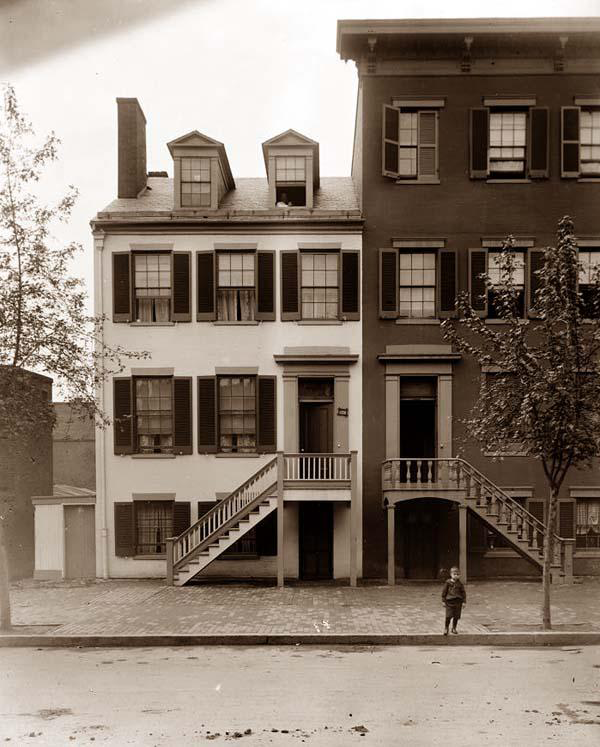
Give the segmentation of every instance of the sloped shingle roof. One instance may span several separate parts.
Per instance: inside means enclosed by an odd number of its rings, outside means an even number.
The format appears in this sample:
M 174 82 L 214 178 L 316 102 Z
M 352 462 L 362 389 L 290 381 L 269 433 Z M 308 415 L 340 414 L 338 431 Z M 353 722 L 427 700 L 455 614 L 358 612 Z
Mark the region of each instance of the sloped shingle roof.
M 148 177 L 148 188 L 138 198 L 119 198 L 114 200 L 106 207 L 98 215 L 133 213 L 171 213 L 173 209 L 173 179 L 162 177 Z M 269 204 L 268 184 L 266 178 L 238 178 L 236 182 L 236 188 L 225 194 L 218 211 L 241 211 L 274 210 Z M 315 193 L 313 210 L 336 211 L 358 211 L 359 207 L 352 179 L 348 177 L 321 178 L 320 187 Z

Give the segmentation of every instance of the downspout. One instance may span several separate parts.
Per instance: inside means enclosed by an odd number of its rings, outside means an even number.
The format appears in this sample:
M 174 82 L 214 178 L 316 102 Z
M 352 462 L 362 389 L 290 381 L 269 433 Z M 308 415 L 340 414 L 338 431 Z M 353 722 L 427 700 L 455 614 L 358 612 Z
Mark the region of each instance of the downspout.
M 100 523 L 100 534 L 101 556 L 102 578 L 109 579 L 108 552 L 108 530 L 106 488 L 106 446 L 107 428 L 101 428 L 99 436 L 96 440 L 96 516 Z M 95 315 L 101 317 L 104 313 L 103 288 L 104 284 L 103 265 L 103 254 L 105 234 L 101 231 L 93 231 L 95 254 L 94 260 L 95 270 Z M 104 383 L 104 324 L 102 324 L 100 332 L 100 357 L 101 375 L 99 379 L 97 396 L 100 411 L 103 415 L 105 411 Z

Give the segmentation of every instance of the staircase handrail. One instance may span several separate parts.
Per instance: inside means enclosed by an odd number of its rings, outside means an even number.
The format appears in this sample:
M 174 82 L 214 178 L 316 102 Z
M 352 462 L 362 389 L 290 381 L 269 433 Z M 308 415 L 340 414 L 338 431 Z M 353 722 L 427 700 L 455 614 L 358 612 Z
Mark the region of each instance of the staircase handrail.
M 220 531 L 224 524 L 242 513 L 268 490 L 272 488 L 271 484 L 234 509 L 236 498 L 248 488 L 277 467 L 277 456 L 264 465 L 222 500 L 218 502 L 193 524 L 173 539 L 173 563 L 175 567 L 185 560 L 212 536 Z M 212 518 L 221 513 L 221 520 L 216 522 L 213 529 L 207 533 L 200 531 L 202 527 L 210 526 Z M 187 539 L 196 535 L 198 541 L 190 543 Z
M 436 462 L 448 462 L 457 472 L 459 463 L 465 468 L 465 472 L 470 473 L 473 478 L 483 487 L 496 493 L 503 503 L 508 505 L 512 511 L 518 514 L 536 531 L 546 536 L 546 528 L 543 522 L 541 521 L 484 475 L 475 467 L 464 459 L 459 457 L 447 458 L 421 457 L 421 461 Z M 382 461 L 382 466 L 391 462 L 397 462 L 416 461 L 420 458 L 414 457 L 393 457 Z M 553 531 L 553 537 L 561 543 L 565 540 Z M 457 477 L 457 481 L 461 478 Z

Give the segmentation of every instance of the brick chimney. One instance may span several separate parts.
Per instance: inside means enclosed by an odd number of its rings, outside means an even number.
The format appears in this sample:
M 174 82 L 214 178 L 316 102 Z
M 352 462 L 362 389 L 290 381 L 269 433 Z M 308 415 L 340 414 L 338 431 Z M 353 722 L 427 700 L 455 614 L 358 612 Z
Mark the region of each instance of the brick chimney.
M 146 185 L 146 119 L 137 98 L 117 98 L 118 114 L 118 198 L 136 198 Z

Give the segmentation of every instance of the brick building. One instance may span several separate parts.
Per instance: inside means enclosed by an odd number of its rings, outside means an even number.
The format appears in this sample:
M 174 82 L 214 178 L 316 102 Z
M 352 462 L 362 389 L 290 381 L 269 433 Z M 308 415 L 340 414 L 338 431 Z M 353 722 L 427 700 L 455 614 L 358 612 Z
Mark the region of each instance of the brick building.
M 540 465 L 508 448 L 498 461 L 467 442 L 464 463 L 453 460 L 464 433 L 460 422 L 470 410 L 481 375 L 491 375 L 451 350 L 442 338 L 439 321 L 454 314 L 455 292 L 469 289 L 480 315 L 497 325 L 492 299 L 479 303 L 479 274 L 487 269 L 493 278 L 498 250 L 506 234 L 515 235 L 523 316 L 528 315 L 532 277 L 541 247 L 554 243 L 557 220 L 567 213 L 575 218 L 581 260 L 588 269 L 600 262 L 600 25 L 599 19 L 526 19 L 516 20 L 338 21 L 337 49 L 342 59 L 356 61 L 359 80 L 352 173 L 365 223 L 363 242 L 363 519 L 365 576 L 434 578 L 440 569 L 459 561 L 472 577 L 539 575 L 541 526 L 536 523 L 544 518 L 546 486 Z M 597 464 L 593 471 L 570 471 L 560 497 L 558 534 L 564 539 L 554 565 L 557 577 L 600 572 L 600 475 Z

